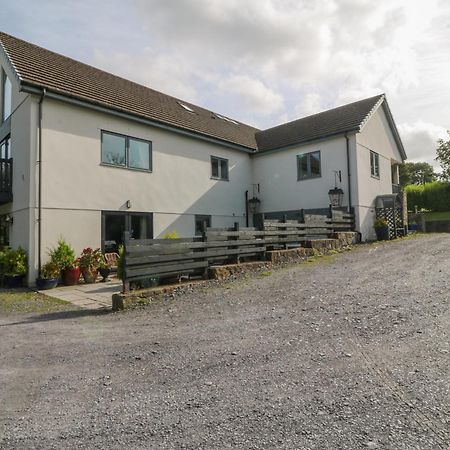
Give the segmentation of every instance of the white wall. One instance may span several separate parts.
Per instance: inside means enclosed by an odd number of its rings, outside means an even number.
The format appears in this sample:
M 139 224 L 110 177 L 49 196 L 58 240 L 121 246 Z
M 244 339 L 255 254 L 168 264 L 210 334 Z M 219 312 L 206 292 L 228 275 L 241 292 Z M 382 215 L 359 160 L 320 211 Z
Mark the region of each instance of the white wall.
M 251 162 L 248 154 L 141 124 L 46 98 L 43 105 L 43 249 L 55 245 L 57 238 L 62 236 L 74 246 L 78 252 L 87 245 L 99 246 L 101 237 L 101 211 L 154 212 L 154 238 L 175 230 L 182 236 L 193 236 L 195 227 L 195 214 L 211 214 L 213 226 L 231 226 L 235 221 L 245 225 L 245 191 L 251 187 Z M 101 165 L 101 130 L 109 131 L 152 141 L 153 147 L 153 169 L 151 173 Z M 229 181 L 211 180 L 211 155 L 229 159 Z M 127 200 L 131 200 L 131 210 L 125 207 Z
M 346 137 L 342 136 L 331 139 L 294 147 L 285 150 L 263 153 L 252 157 L 253 163 L 254 183 L 260 183 L 261 208 L 262 212 L 285 211 L 304 209 L 329 208 L 329 202 L 328 190 L 335 186 L 335 178 L 334 171 L 341 171 L 342 182 L 337 185 L 344 190 L 344 199 L 343 206 L 348 206 L 348 178 L 346 144 Z M 297 181 L 297 154 L 321 151 L 321 177 Z M 353 158 L 355 140 L 354 135 L 349 137 L 350 141 L 350 156 Z M 356 180 L 353 186 L 356 187 Z
M 402 159 L 389 125 L 383 107 L 379 107 L 364 127 L 362 131 L 356 135 L 356 139 L 357 147 L 356 151 L 358 179 L 358 202 L 354 205 L 358 207 L 357 224 L 363 236 L 363 239 L 375 239 L 376 237 L 373 226 L 375 219 L 375 198 L 379 195 L 392 193 L 392 174 L 391 170 L 392 164 L 400 164 Z M 370 159 L 370 150 L 379 154 L 380 177 L 378 179 L 371 176 Z
M 36 162 L 37 118 L 37 104 L 30 95 L 20 92 L 18 81 L 9 63 L 0 51 L 0 64 L 11 82 L 12 86 L 12 113 L 9 119 L 11 136 L 11 151 L 13 159 L 13 203 L 0 206 L 0 215 L 9 215 L 14 219 L 10 229 L 10 244 L 14 249 L 20 246 L 27 250 L 30 267 L 37 267 L 37 255 L 35 246 L 36 200 L 35 180 L 37 167 Z M 34 273 L 32 269 L 29 274 L 29 281 L 34 279 Z M 0 89 L 0 106 L 2 103 L 2 89 Z M 6 122 L 0 125 L 7 126 Z

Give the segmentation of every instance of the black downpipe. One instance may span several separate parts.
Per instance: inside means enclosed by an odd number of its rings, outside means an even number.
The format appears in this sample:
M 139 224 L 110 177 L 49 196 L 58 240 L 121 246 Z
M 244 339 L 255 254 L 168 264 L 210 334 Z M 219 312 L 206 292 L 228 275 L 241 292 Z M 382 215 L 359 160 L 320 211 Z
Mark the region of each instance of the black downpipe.
M 345 134 L 346 144 L 347 167 L 348 181 L 348 212 L 351 213 L 352 206 L 351 195 L 351 182 L 350 161 L 350 155 L 349 142 L 349 138 L 347 134 Z
M 38 113 L 38 126 L 39 130 L 38 143 L 38 278 L 42 277 L 41 276 L 41 272 L 42 262 L 41 258 L 42 236 L 42 106 L 44 98 L 46 94 L 46 89 L 44 88 L 41 95 L 39 102 Z
M 246 227 L 249 227 L 249 220 L 248 213 L 249 215 L 248 204 L 248 190 L 246 190 L 245 193 L 245 200 L 246 222 Z

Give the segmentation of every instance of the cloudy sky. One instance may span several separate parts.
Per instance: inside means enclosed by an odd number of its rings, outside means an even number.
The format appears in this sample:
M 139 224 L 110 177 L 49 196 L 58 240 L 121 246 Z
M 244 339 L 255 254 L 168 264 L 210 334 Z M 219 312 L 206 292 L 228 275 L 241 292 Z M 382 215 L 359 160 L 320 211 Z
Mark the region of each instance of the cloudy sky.
M 426 161 L 434 164 L 436 140 L 445 136 L 450 126 L 450 2 L 446 0 L 133 0 L 126 1 L 107 0 L 0 0 L 0 22 L 2 30 L 18 37 L 258 127 L 264 128 L 382 92 L 386 93 L 392 111 L 411 161 Z

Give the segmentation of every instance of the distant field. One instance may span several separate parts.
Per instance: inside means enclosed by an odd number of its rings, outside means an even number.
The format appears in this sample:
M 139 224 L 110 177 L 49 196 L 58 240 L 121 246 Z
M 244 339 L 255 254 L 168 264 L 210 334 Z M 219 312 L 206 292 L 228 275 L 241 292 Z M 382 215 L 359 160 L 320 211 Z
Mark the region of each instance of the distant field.
M 448 212 L 432 212 L 424 213 L 426 222 L 427 221 L 442 220 L 450 220 L 450 211 L 446 211 Z

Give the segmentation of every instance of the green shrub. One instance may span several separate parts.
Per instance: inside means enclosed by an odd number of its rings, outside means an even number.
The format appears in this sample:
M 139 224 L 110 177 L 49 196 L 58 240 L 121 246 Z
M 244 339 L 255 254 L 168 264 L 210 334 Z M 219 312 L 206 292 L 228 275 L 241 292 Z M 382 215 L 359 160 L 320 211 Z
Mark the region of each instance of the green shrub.
M 58 265 L 55 262 L 49 261 L 42 266 L 41 271 L 41 277 L 44 279 L 51 279 L 58 278 L 60 274 L 60 269 Z
M 166 233 L 163 237 L 163 239 L 179 239 L 179 235 L 177 231 L 175 230 L 174 230 Z
M 121 243 L 118 247 L 118 254 L 119 256 L 117 264 L 117 275 L 120 280 L 123 280 L 124 275 L 125 255 L 124 247 Z
M 423 185 L 410 185 L 405 188 L 407 194 L 408 208 L 409 210 L 413 210 L 416 205 L 419 210 L 440 211 L 450 211 L 450 183 L 435 181 L 437 182 L 426 183 Z
M 16 250 L 12 249 L 6 246 L 0 253 L 0 264 L 3 275 L 25 275 L 27 272 L 27 256 L 25 250 L 20 247 Z
M 51 262 L 56 264 L 60 269 L 60 270 L 64 270 L 73 267 L 76 259 L 75 251 L 64 239 L 59 238 L 57 247 L 50 250 L 49 254 Z

